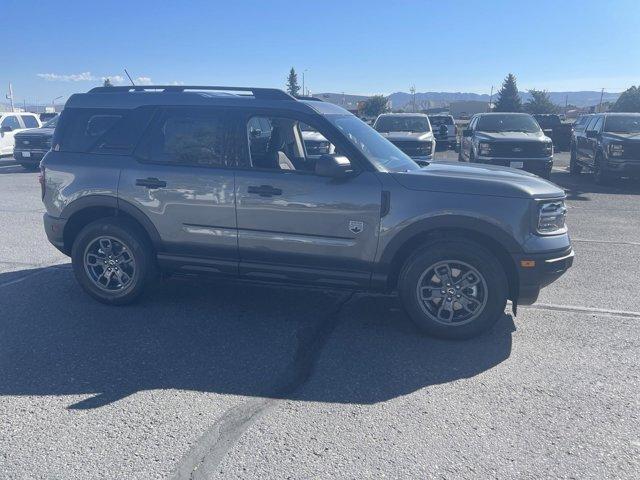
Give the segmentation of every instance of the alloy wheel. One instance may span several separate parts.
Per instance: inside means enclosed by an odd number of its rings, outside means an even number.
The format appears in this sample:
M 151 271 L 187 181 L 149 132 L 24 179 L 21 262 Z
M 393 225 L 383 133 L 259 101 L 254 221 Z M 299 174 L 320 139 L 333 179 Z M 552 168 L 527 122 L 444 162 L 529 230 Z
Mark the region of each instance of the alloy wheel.
M 86 248 L 83 256 L 85 272 L 94 285 L 104 291 L 115 293 L 126 289 L 132 285 L 136 272 L 136 264 L 130 248 L 121 240 L 110 236 L 100 236 L 90 242 Z

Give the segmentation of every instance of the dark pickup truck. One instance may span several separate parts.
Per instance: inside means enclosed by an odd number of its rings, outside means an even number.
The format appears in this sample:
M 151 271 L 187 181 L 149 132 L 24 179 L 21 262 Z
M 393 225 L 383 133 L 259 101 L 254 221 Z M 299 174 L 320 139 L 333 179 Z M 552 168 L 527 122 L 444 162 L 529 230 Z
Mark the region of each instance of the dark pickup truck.
M 571 150 L 570 165 L 570 174 L 577 175 L 585 169 L 593 172 L 596 183 L 605 184 L 614 178 L 627 177 L 640 177 L 640 113 L 608 113 L 590 116 L 589 121 L 583 130 L 575 132 L 574 145 Z
M 504 166 L 524 170 L 538 175 L 546 179 L 550 177 L 553 161 L 553 147 L 551 139 L 544 135 L 538 124 L 531 115 L 520 113 L 482 113 L 473 116 L 463 134 L 458 161 Z
M 570 146 L 572 133 L 572 125 L 568 123 L 564 123 L 563 124 L 558 114 L 533 114 L 534 117 L 539 124 L 545 135 L 552 139 L 554 147 L 556 151 L 568 151 Z
M 15 135 L 14 160 L 24 168 L 30 170 L 36 170 L 39 166 L 40 162 L 46 153 L 51 147 L 52 138 L 57 124 L 58 115 L 44 124 L 39 128 L 34 128 L 21 131 Z

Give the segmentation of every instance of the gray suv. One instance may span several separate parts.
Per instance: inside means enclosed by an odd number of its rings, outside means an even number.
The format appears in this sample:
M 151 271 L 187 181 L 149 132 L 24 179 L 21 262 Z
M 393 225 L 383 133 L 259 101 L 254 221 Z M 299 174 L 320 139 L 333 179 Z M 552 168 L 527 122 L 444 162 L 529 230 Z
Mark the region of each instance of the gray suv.
M 467 338 L 488 329 L 503 313 L 508 298 L 514 305 L 534 303 L 541 288 L 556 279 L 572 264 L 573 252 L 565 224 L 564 190 L 527 173 L 485 165 L 432 163 L 423 169 L 373 129 L 339 106 L 312 100 L 298 100 L 277 89 L 226 87 L 148 86 L 99 88 L 70 97 L 55 129 L 52 148 L 41 162 L 42 197 L 45 205 L 44 228 L 51 243 L 71 257 L 76 278 L 87 293 L 99 301 L 114 305 L 131 303 L 160 272 L 209 275 L 227 278 L 385 292 L 397 291 L 408 314 L 426 333 L 447 338 Z M 305 152 L 300 123 L 313 127 L 335 146 L 335 152 L 310 159 Z M 256 122 L 263 126 L 260 136 L 250 129 Z

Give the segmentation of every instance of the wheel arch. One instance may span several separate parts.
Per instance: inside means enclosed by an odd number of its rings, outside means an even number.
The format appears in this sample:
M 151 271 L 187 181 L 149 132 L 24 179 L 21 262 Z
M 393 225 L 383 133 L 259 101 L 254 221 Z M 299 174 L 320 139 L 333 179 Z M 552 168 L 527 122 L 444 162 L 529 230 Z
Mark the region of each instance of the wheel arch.
M 485 221 L 469 217 L 445 216 L 439 218 L 423 221 L 408 227 L 397 235 L 387 246 L 380 257 L 380 275 L 374 275 L 374 281 L 379 281 L 384 289 L 390 291 L 396 289 L 400 272 L 405 262 L 413 252 L 427 244 L 446 239 L 462 239 L 476 243 L 484 247 L 497 258 L 506 273 L 509 285 L 509 298 L 518 298 L 519 275 L 512 254 L 517 253 L 523 253 L 521 247 L 513 237 L 499 227 Z
M 136 207 L 130 203 L 109 195 L 90 195 L 76 200 L 63 209 L 61 217 L 67 219 L 63 233 L 64 253 L 69 254 L 76 236 L 84 226 L 91 222 L 101 218 L 115 217 L 126 218 L 135 223 L 147 237 L 154 250 L 158 250 L 161 242 L 159 234 L 152 222 Z

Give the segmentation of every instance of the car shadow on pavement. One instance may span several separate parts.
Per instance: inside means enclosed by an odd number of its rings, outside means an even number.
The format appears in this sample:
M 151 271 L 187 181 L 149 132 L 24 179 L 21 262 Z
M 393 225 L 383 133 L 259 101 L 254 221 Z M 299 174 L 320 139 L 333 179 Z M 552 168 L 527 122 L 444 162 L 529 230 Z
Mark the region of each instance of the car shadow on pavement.
M 640 183 L 636 180 L 627 178 L 612 180 L 610 185 L 600 185 L 596 184 L 591 174 L 572 175 L 567 171 L 560 172 L 554 171 L 551 176 L 551 181 L 566 190 L 567 200 L 580 201 L 591 201 L 589 194 L 631 195 L 640 195 Z
M 427 387 L 477 375 L 501 363 L 510 356 L 514 324 L 510 315 L 505 315 L 489 333 L 472 340 L 457 342 L 431 339 L 420 334 L 398 307 L 396 298 L 235 283 L 174 280 L 164 281 L 147 292 L 135 306 L 111 307 L 97 303 L 80 290 L 68 265 L 0 274 L 0 395 L 69 395 L 69 409 L 98 408 L 145 389 L 180 389 L 225 394 L 329 402 L 370 404 L 387 400 Z

